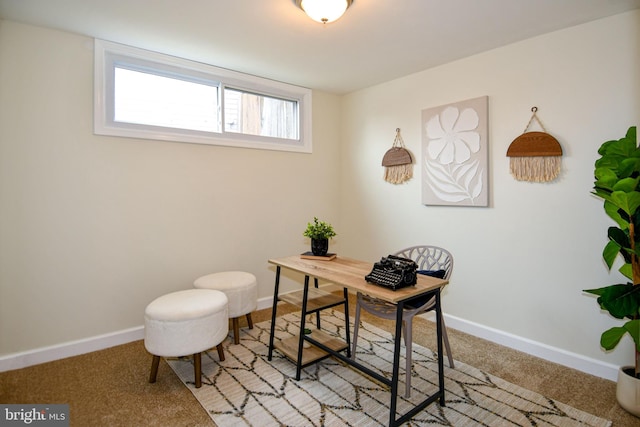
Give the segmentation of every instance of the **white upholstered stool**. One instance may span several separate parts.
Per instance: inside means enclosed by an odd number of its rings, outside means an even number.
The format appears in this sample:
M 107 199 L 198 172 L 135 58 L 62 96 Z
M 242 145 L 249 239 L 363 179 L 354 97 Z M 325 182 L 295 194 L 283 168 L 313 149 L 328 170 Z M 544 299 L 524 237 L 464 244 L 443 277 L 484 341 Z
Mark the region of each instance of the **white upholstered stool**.
M 194 287 L 201 289 L 213 289 L 221 291 L 225 293 L 229 300 L 229 318 L 232 319 L 235 345 L 239 343 L 239 317 L 246 316 L 249 328 L 253 329 L 253 324 L 251 316 L 251 312 L 255 310 L 257 306 L 257 281 L 255 276 L 250 273 L 239 271 L 224 271 L 203 276 L 195 280 Z
M 146 348 L 153 356 L 151 371 L 149 382 L 154 383 L 156 379 L 160 357 L 173 357 L 194 355 L 194 371 L 196 388 L 201 387 L 201 352 L 212 348 L 216 346 L 220 360 L 224 360 L 224 355 L 221 343 L 228 334 L 228 299 L 223 292 L 201 289 L 190 289 L 171 293 L 158 297 L 145 308 L 145 332 L 144 343 Z

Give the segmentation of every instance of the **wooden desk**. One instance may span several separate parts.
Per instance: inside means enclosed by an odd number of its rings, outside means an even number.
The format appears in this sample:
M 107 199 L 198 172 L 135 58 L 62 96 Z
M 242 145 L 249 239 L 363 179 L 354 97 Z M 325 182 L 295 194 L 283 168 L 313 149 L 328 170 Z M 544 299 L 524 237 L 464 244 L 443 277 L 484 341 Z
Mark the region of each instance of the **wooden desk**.
M 364 278 L 372 269 L 372 263 L 342 257 L 338 257 L 331 261 L 303 259 L 298 255 L 282 258 L 272 259 L 268 262 L 276 266 L 276 273 L 268 360 L 272 359 L 276 316 L 281 268 L 285 268 L 302 273 L 305 277 L 303 290 L 293 297 L 302 307 L 300 334 L 298 338 L 297 355 L 293 351 L 287 357 L 296 358 L 297 364 L 296 380 L 300 378 L 300 369 L 306 363 L 313 363 L 302 359 L 303 341 L 307 341 L 328 356 L 331 355 L 389 386 L 391 390 L 389 427 L 393 427 L 401 425 L 434 401 L 438 400 L 441 406 L 445 405 L 442 336 L 441 307 L 440 291 L 449 281 L 433 277 L 418 275 L 417 285 L 394 291 L 366 282 Z M 439 390 L 426 398 L 412 409 L 396 419 L 397 398 L 402 327 L 402 313 L 406 302 L 426 294 L 434 294 L 436 301 L 437 349 L 439 378 Z M 361 293 L 396 304 L 397 308 L 395 331 L 393 370 L 391 380 L 350 358 L 348 316 L 348 290 Z M 331 337 L 318 339 L 303 334 L 306 314 L 340 304 L 345 304 L 347 346 L 339 345 L 341 341 Z M 326 295 L 317 289 L 318 279 L 332 282 L 344 288 L 344 299 L 330 301 L 325 299 Z M 314 277 L 315 288 L 309 289 L 309 277 Z M 282 300 L 293 302 L 290 297 L 283 296 Z M 346 349 L 347 356 L 340 353 Z

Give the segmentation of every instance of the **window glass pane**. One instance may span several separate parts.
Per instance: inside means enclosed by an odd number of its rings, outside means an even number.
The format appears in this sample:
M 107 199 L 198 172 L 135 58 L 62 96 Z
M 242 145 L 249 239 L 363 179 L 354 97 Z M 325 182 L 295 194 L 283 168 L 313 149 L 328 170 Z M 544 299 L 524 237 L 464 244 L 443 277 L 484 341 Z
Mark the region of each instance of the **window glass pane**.
M 298 101 L 282 99 L 248 92 L 236 89 L 224 88 L 225 131 L 229 132 L 294 140 L 299 139 L 298 120 Z
M 114 110 L 114 121 L 128 123 L 211 132 L 215 132 L 219 129 L 217 116 L 218 110 L 218 87 L 210 85 L 116 67 L 115 71 Z

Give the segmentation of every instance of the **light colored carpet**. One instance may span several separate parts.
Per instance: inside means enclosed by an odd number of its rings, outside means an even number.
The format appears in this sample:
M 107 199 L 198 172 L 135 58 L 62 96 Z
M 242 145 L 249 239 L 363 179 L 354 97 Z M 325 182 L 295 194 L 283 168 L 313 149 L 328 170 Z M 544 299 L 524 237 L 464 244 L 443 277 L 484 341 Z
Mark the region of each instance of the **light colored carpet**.
M 203 386 L 197 390 L 194 385 L 192 358 L 169 359 L 168 363 L 189 389 L 218 426 L 383 426 L 388 424 L 389 388 L 331 358 L 305 368 L 300 381 L 295 380 L 295 365 L 276 350 L 272 361 L 267 360 L 270 321 L 255 324 L 254 330 L 245 330 L 239 345 L 233 345 L 229 340 L 225 341 L 225 362 L 219 362 L 216 350 L 203 355 Z M 562 403 L 517 386 L 460 362 L 451 370 L 445 361 L 446 406 L 442 407 L 434 403 L 414 417 L 407 425 L 418 426 L 436 425 L 455 426 L 610 426 L 611 422 L 578 410 Z M 391 375 L 392 343 L 390 333 L 363 322 L 361 329 L 357 360 L 388 377 Z M 437 389 L 437 362 L 431 350 L 414 344 L 412 384 L 412 398 L 407 400 L 399 396 L 398 411 L 401 415 L 414 403 L 424 398 L 421 392 L 430 394 Z M 299 327 L 299 313 L 292 313 L 276 319 L 276 339 L 283 339 L 297 334 Z M 322 330 L 343 335 L 344 322 L 340 312 L 323 311 Z M 400 395 L 404 389 L 403 382 L 399 385 Z M 404 382 L 404 369 L 400 379 Z

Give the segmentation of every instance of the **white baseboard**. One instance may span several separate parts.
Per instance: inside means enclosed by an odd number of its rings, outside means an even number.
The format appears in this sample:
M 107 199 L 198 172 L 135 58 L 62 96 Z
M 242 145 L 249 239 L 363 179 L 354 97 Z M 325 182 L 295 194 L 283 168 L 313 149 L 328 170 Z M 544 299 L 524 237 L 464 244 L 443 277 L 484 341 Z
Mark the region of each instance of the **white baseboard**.
M 4 356 L 0 356 L 0 372 L 18 369 L 43 363 L 92 352 L 142 339 L 144 336 L 144 327 L 140 326 L 124 330 L 102 335 L 46 347 L 19 353 L 8 354 Z
M 445 324 L 449 327 L 469 334 L 540 358 L 558 364 L 608 380 L 617 381 L 618 371 L 618 366 L 587 357 L 579 354 L 570 352 L 525 338 L 449 315 L 444 314 Z M 332 284 L 325 284 L 322 288 L 328 291 L 337 291 L 343 288 Z M 435 321 L 434 312 L 423 316 L 429 320 Z M 271 307 L 272 299 L 267 298 L 263 308 Z
M 116 346 L 143 339 L 144 337 L 144 326 L 137 327 L 102 335 L 40 348 L 23 352 L 8 354 L 0 357 L 0 372 L 19 369 L 69 357 L 75 356 Z M 271 308 L 273 300 L 272 297 L 258 299 L 258 309 Z
M 614 365 L 563 350 L 456 317 L 445 314 L 445 323 L 449 327 L 492 342 L 568 367 L 599 377 L 617 381 L 618 367 Z M 0 372 L 17 369 L 100 350 L 142 339 L 144 338 L 144 327 L 140 326 L 125 330 L 29 351 L 0 356 Z M 258 300 L 258 309 L 272 308 L 273 300 L 270 296 Z
M 259 310 L 268 308 L 272 308 L 273 304 L 273 297 L 266 297 L 264 298 L 258 299 L 258 303 L 257 308 Z
M 469 334 L 537 357 L 555 363 L 587 373 L 605 379 L 616 381 L 619 367 L 614 365 L 554 347 L 528 339 L 449 315 L 445 313 L 444 316 L 447 328 L 452 328 Z

